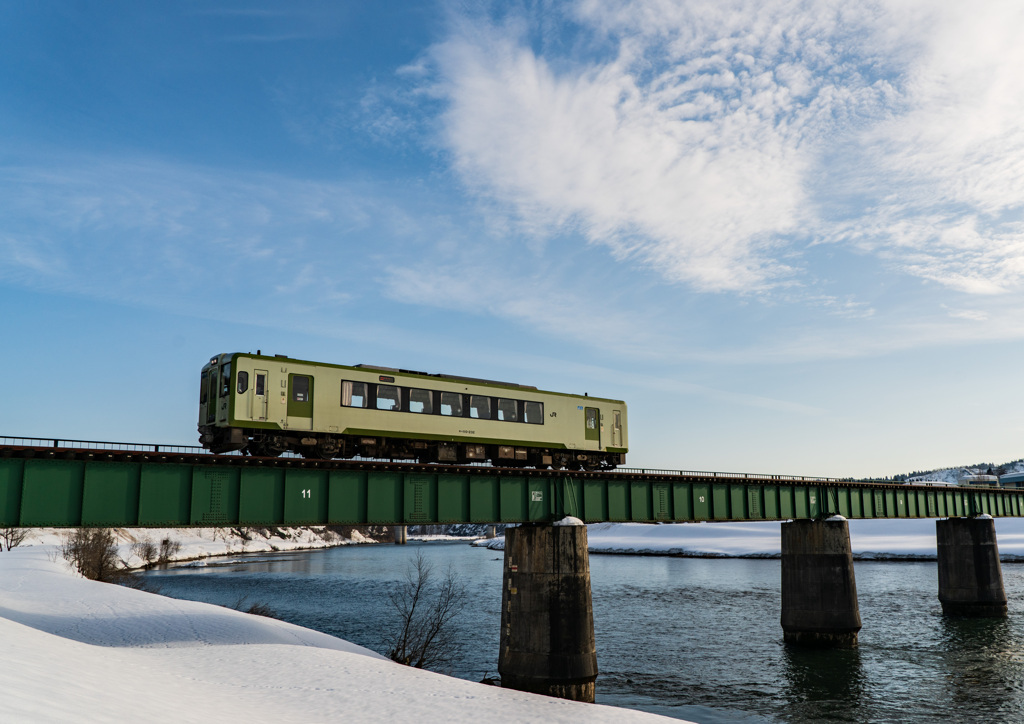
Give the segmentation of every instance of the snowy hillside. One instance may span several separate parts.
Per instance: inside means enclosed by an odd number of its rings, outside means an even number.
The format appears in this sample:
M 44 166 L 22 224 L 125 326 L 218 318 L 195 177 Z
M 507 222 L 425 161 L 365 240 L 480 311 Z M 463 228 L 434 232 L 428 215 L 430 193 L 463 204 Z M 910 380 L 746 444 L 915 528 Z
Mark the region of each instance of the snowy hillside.
M 482 721 L 626 723 L 676 721 L 636 711 L 549 698 L 478 684 L 400 665 L 340 639 L 283 622 L 207 604 L 172 599 L 111 584 L 88 581 L 70 573 L 52 546 L 33 546 L 0 553 L 0 638 L 4 664 L 0 669 L 0 703 L 3 722 L 78 722 L 122 724 L 126 722 L 253 722 L 396 721 L 474 723 Z

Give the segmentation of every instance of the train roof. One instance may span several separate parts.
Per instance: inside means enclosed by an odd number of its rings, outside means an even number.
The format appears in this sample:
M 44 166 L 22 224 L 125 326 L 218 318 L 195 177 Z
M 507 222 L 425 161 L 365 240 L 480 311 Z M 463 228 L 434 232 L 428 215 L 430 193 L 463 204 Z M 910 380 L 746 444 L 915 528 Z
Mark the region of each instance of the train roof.
M 534 391 L 539 393 L 615 403 L 626 406 L 623 400 L 590 396 L 587 392 L 581 395 L 540 389 L 535 386 L 441 373 L 432 373 L 366 364 L 344 365 L 299 359 L 280 354 L 264 355 L 260 351 L 256 353 L 228 353 L 213 357 L 204 370 L 212 364 L 216 364 L 215 360 L 240 356 L 271 361 L 287 360 L 296 363 L 327 367 L 360 371 L 387 372 L 431 380 L 441 380 L 467 383 L 518 390 Z

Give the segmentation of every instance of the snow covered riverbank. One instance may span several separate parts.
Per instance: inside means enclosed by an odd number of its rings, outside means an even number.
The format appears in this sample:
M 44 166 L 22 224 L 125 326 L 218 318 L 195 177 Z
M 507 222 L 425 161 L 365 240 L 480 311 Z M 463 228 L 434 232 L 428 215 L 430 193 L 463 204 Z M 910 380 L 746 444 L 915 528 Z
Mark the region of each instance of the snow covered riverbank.
M 678 721 L 630 710 L 558 700 L 487 686 L 398 665 L 368 650 L 333 637 L 293 625 L 208 604 L 173 599 L 128 588 L 85 580 L 69 570 L 53 545 L 34 545 L 0 553 L 0 646 L 5 664 L 0 668 L 0 699 L 4 722 L 204 722 L 245 721 L 258 722 L 361 721 L 477 722 L 481 721 L 626 723 L 635 722 Z
M 780 553 L 780 522 L 749 522 L 740 523 L 635 524 L 631 523 L 598 523 L 588 525 L 588 548 L 593 553 L 652 555 L 670 555 L 700 557 L 778 557 Z M 889 519 L 885 520 L 849 520 L 851 543 L 855 558 L 863 560 L 932 559 L 936 557 L 935 519 Z M 1001 559 L 1005 561 L 1024 561 L 1024 518 L 997 518 L 995 523 Z M 504 548 L 504 537 L 480 541 L 473 544 L 499 550 Z

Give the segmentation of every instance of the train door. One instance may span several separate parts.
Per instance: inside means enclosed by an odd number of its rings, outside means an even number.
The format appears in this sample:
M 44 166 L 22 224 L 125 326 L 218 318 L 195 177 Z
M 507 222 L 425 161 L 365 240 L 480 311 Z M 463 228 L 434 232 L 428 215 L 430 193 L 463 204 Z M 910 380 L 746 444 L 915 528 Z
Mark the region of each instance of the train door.
M 612 438 L 611 447 L 622 447 L 622 435 L 621 414 L 621 410 L 614 410 L 612 414 L 613 415 L 612 432 Z
M 254 381 L 251 400 L 252 407 L 251 412 L 251 419 L 258 421 L 265 421 L 267 418 L 267 384 L 268 372 L 265 370 L 254 370 Z
M 289 374 L 288 383 L 288 394 L 287 411 L 289 427 L 302 430 L 311 430 L 313 413 L 313 379 L 311 375 Z
M 585 440 L 588 442 L 594 442 L 597 448 L 600 448 L 600 428 L 599 419 L 600 417 L 598 408 L 587 407 L 584 411 L 585 413 Z M 589 445 L 587 445 L 588 449 L 594 449 Z

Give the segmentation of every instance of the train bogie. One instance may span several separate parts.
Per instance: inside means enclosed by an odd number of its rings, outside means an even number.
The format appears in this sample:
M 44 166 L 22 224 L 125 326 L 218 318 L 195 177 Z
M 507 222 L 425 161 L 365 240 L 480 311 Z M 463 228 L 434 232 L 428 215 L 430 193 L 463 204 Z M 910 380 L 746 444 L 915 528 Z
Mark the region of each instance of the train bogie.
M 521 385 L 376 367 L 327 365 L 288 358 L 236 353 L 216 356 L 202 370 L 200 404 L 200 443 L 214 452 L 244 451 L 256 455 L 278 455 L 289 450 L 308 457 L 329 458 L 371 457 L 449 463 L 489 462 L 510 466 L 607 468 L 623 463 L 627 449 L 626 405 L 622 401 L 543 391 Z

